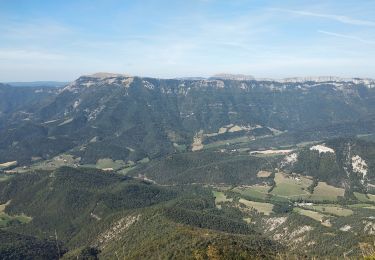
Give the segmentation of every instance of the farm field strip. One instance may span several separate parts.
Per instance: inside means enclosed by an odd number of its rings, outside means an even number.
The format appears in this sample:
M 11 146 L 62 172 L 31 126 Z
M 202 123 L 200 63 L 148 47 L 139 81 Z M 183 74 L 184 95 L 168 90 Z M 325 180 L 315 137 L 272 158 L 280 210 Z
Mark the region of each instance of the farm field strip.
M 242 199 L 239 199 L 239 202 L 249 208 L 254 209 L 257 211 L 266 215 L 270 215 L 272 212 L 274 205 L 270 203 L 258 202 L 248 200 L 244 199 L 240 198 Z

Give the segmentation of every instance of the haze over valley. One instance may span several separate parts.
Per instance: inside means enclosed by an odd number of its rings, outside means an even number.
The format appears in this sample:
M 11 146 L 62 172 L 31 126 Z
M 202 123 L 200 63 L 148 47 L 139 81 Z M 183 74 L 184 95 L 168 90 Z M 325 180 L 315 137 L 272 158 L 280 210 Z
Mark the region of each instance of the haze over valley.
M 185 1 L 97 1 L 27 2 L 4 1 L 0 3 L 0 149 L 0 259 L 374 259 L 375 253 L 375 77 L 372 68 L 374 53 L 374 4 L 370 1 L 318 1 L 311 3 L 296 1 Z

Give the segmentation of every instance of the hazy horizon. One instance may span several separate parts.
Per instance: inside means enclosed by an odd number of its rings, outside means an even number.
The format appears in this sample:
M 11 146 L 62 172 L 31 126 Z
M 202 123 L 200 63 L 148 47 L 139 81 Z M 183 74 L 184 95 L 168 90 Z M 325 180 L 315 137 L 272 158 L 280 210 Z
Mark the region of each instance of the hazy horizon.
M 352 79 L 356 78 L 365 79 L 375 79 L 375 78 L 369 77 L 346 76 L 342 77 L 334 75 L 305 75 L 299 76 L 277 77 L 279 78 L 273 77 L 257 77 L 253 75 L 249 75 L 232 73 L 219 73 L 206 76 L 197 75 L 189 76 L 164 77 L 159 77 L 144 75 L 132 75 L 125 73 L 121 73 L 117 72 L 112 74 L 121 74 L 133 77 L 150 78 L 168 79 L 191 78 L 200 78 L 209 79 L 210 77 L 214 77 L 220 74 L 225 74 L 238 75 L 254 77 L 255 80 L 261 80 L 265 79 L 276 80 L 282 80 L 294 78 L 307 78 L 331 77 L 335 78 L 336 77 L 342 79 Z M 96 73 L 104 73 L 102 72 L 95 72 L 87 74 L 83 74 L 74 79 L 60 80 L 48 79 L 26 80 L 16 80 L 4 81 L 0 81 L 0 83 L 7 83 L 11 84 L 16 83 L 39 83 L 37 82 L 44 83 L 52 82 L 61 83 L 67 83 L 72 82 L 76 80 L 82 76 L 89 76 Z M 106 73 L 113 73 L 111 72 L 103 72 Z

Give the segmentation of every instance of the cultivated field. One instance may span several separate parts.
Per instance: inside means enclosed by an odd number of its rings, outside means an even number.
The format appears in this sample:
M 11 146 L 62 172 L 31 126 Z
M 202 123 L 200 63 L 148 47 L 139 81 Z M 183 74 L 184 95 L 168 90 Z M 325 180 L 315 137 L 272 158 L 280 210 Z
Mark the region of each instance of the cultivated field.
M 355 192 L 354 193 L 355 196 L 359 201 L 364 202 L 375 202 L 375 195 L 370 194 L 366 194 Z
M 244 199 L 240 199 L 239 202 L 243 204 L 247 207 L 251 209 L 255 209 L 257 211 L 266 215 L 270 215 L 272 212 L 273 208 L 273 204 L 267 203 L 257 202 L 251 201 Z
M 305 206 L 303 207 L 309 209 L 323 213 L 325 213 L 337 216 L 349 216 L 353 214 L 353 212 L 352 210 L 341 207 L 340 206 L 332 205 L 326 204 L 328 205 L 319 205 Z
M 125 167 L 126 163 L 122 160 L 115 160 L 115 161 L 109 158 L 102 158 L 104 159 L 99 159 L 96 164 L 96 168 L 104 170 L 110 170 L 110 169 L 114 170 L 118 170 L 123 167 Z
M 312 195 L 310 198 L 310 199 L 318 201 L 328 200 L 329 201 L 337 201 L 338 197 L 340 196 L 344 196 L 344 194 L 345 190 L 341 188 L 337 188 L 328 184 L 324 182 L 319 182 L 317 186 L 316 186 Z
M 311 185 L 313 181 L 311 179 L 301 176 L 290 176 L 285 174 L 281 172 L 275 173 L 275 177 L 276 187 L 270 192 L 274 195 L 282 197 L 286 197 L 295 199 L 298 198 L 305 198 L 309 196 L 310 194 L 307 190 L 307 188 Z
M 252 186 L 247 186 L 235 187 L 232 191 L 240 194 L 247 197 L 259 199 L 266 199 L 266 198 L 268 195 L 268 190 L 272 187 L 265 185 L 254 185 Z
M 257 173 L 257 177 L 260 178 L 266 178 L 270 177 L 272 173 L 268 171 L 260 171 Z
M 347 206 L 354 209 L 367 208 L 372 208 L 372 206 L 374 210 L 375 208 L 375 206 L 371 204 L 362 203 L 359 203 L 350 205 Z
M 331 224 L 329 220 L 328 216 L 315 211 L 307 210 L 299 208 L 294 208 L 294 212 L 295 212 L 299 214 L 310 218 L 320 222 L 323 225 L 329 227 L 331 226 Z
M 213 142 L 205 145 L 204 146 L 205 149 L 216 148 L 229 145 L 238 144 L 248 143 L 254 139 L 252 139 L 246 136 L 242 136 L 244 137 L 232 138 L 234 139 L 228 139 L 220 141 Z

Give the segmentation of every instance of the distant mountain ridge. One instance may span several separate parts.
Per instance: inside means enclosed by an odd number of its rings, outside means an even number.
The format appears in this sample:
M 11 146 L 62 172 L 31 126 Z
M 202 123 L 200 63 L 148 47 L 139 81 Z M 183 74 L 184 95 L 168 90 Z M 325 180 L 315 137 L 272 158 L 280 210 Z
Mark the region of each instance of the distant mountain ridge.
M 210 77 L 209 79 L 213 79 L 213 80 L 217 79 L 228 80 L 255 80 L 255 78 L 253 76 L 240 74 L 229 74 L 223 73 L 221 74 L 217 74 Z
M 336 83 L 345 82 L 350 82 L 354 84 L 364 84 L 373 87 L 375 86 L 375 79 L 371 78 L 362 78 L 360 77 L 346 78 L 334 76 L 318 76 L 298 77 L 276 78 L 260 78 L 250 75 L 240 74 L 220 73 L 207 77 L 196 76 L 184 77 L 177 77 L 172 79 L 181 80 L 192 80 L 196 81 L 213 80 L 226 80 L 249 81 L 264 81 L 284 83 L 296 83 L 315 82 L 319 83 L 330 82 L 338 82 Z M 2 84 L 7 84 L 12 86 L 21 87 L 60 87 L 65 86 L 71 83 L 67 81 L 37 81 L 23 82 L 5 82 Z M 79 78 L 84 77 L 101 79 L 121 77 L 132 77 L 149 78 L 151 77 L 134 76 L 130 74 L 122 73 L 98 72 L 96 73 L 84 75 Z M 170 78 L 159 78 L 166 80 Z
M 174 152 L 180 144 L 190 149 L 235 136 L 252 136 L 271 135 L 275 133 L 295 134 L 308 139 L 317 139 L 329 136 L 370 133 L 375 123 L 375 87 L 362 81 L 350 82 L 286 82 L 228 79 L 207 79 L 203 80 L 179 79 L 163 79 L 136 77 L 120 74 L 99 73 L 92 75 L 83 76 L 63 87 L 52 89 L 20 89 L 5 85 L 0 88 L 1 97 L 13 97 L 0 99 L 0 156 L 3 161 L 13 161 L 30 162 L 35 156 L 47 159 L 62 152 L 70 152 L 82 158 L 83 162 L 92 163 L 101 158 L 114 157 L 113 159 L 140 160 L 145 157 L 154 158 Z M 217 134 L 230 124 L 234 128 L 224 134 Z M 29 99 L 24 98 L 27 93 Z

